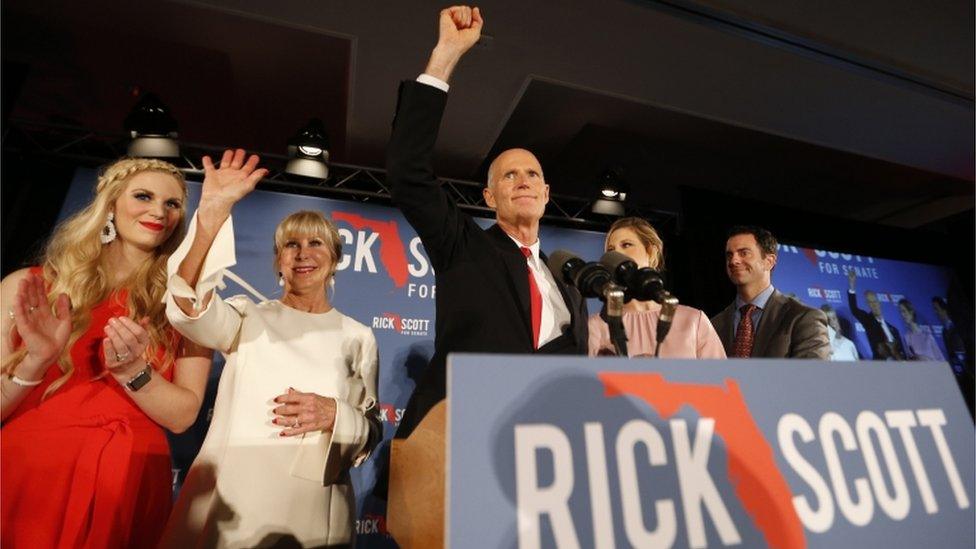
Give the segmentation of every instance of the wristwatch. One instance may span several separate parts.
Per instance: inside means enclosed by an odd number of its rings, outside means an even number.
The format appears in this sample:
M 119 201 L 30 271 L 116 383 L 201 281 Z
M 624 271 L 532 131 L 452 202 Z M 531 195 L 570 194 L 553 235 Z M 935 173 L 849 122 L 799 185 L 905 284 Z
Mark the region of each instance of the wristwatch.
M 147 363 L 145 368 L 124 384 L 129 390 L 133 392 L 137 391 L 147 384 L 151 379 L 152 367 Z

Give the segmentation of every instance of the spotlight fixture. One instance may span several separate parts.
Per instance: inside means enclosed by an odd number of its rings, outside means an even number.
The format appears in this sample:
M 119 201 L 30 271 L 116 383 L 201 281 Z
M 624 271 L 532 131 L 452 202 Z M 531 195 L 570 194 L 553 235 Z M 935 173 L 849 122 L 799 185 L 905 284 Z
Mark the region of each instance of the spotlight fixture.
M 621 175 L 620 170 L 611 168 L 606 170 L 601 176 L 598 181 L 596 196 L 591 207 L 592 213 L 614 216 L 623 216 L 625 212 L 624 203 L 629 190 L 629 186 Z
M 131 135 L 131 140 L 128 146 L 128 155 L 134 157 L 159 158 L 172 158 L 180 156 L 178 141 L 177 122 L 166 105 L 162 103 L 156 95 L 151 93 L 144 93 L 124 121 L 124 130 Z
M 329 139 L 323 123 L 319 118 L 313 118 L 302 128 L 298 132 L 288 143 L 288 160 L 284 172 L 292 174 L 317 179 L 324 180 L 328 178 L 329 172 L 328 164 L 329 160 Z

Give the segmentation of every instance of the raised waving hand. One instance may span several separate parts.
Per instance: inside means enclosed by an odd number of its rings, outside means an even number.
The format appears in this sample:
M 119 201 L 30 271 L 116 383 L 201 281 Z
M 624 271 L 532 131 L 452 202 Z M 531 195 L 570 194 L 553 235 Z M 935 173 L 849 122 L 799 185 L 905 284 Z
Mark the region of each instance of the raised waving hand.
M 225 207 L 229 210 L 234 204 L 254 189 L 257 183 L 268 173 L 267 169 L 257 167 L 260 160 L 258 156 L 252 154 L 245 162 L 246 153 L 242 148 L 235 151 L 225 150 L 217 167 L 208 155 L 202 158 L 205 174 L 201 198 L 201 205 Z
M 265 169 L 257 167 L 260 160 L 257 155 L 247 156 L 243 149 L 225 150 L 218 165 L 216 167 L 208 155 L 202 158 L 205 174 L 200 203 L 196 216 L 197 229 L 190 249 L 178 269 L 178 274 L 192 287 L 196 285 L 204 260 L 220 228 L 230 215 L 232 209 L 235 204 L 254 189 L 258 182 L 269 172 Z M 184 312 L 191 314 L 192 307 L 188 299 L 177 298 L 177 303 Z

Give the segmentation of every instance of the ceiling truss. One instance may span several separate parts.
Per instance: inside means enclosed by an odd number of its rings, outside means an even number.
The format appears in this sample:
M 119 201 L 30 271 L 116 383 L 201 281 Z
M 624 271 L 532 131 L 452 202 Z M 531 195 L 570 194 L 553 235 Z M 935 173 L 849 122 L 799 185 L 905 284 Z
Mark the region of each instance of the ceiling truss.
M 99 132 L 71 125 L 14 120 L 4 129 L 2 145 L 4 152 L 60 158 L 88 167 L 101 166 L 125 155 L 128 140 L 124 135 Z M 329 163 L 330 177 L 323 181 L 285 173 L 284 168 L 288 158 L 279 154 L 259 152 L 263 166 L 270 172 L 257 186 L 262 189 L 388 205 L 393 205 L 384 169 L 337 163 Z M 543 223 L 595 230 L 605 230 L 617 217 L 592 213 L 593 198 L 551 194 Z M 481 183 L 456 179 L 440 178 L 443 188 L 461 209 L 482 217 L 493 217 L 493 210 L 485 203 Z M 202 180 L 203 171 L 199 160 L 203 155 L 219 156 L 226 147 L 194 143 L 180 142 L 180 158 L 169 159 L 191 180 Z M 660 229 L 678 230 L 678 214 L 647 208 L 627 203 L 625 215 L 643 217 Z

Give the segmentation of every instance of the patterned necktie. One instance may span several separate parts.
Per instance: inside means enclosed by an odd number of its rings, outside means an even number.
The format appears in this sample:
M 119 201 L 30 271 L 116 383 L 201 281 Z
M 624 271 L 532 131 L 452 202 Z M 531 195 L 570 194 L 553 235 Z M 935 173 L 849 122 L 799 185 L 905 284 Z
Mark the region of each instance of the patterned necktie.
M 751 357 L 754 341 L 754 329 L 751 314 L 757 307 L 752 304 L 745 304 L 740 309 L 741 318 L 737 329 L 733 346 L 732 357 L 745 358 Z
M 533 347 L 538 350 L 541 324 L 542 306 L 542 298 L 541 293 L 538 287 L 532 270 L 527 261 L 533 256 L 530 249 L 526 247 L 520 247 L 522 254 L 526 257 L 527 263 L 526 265 L 528 278 L 530 298 L 530 308 L 533 337 Z

